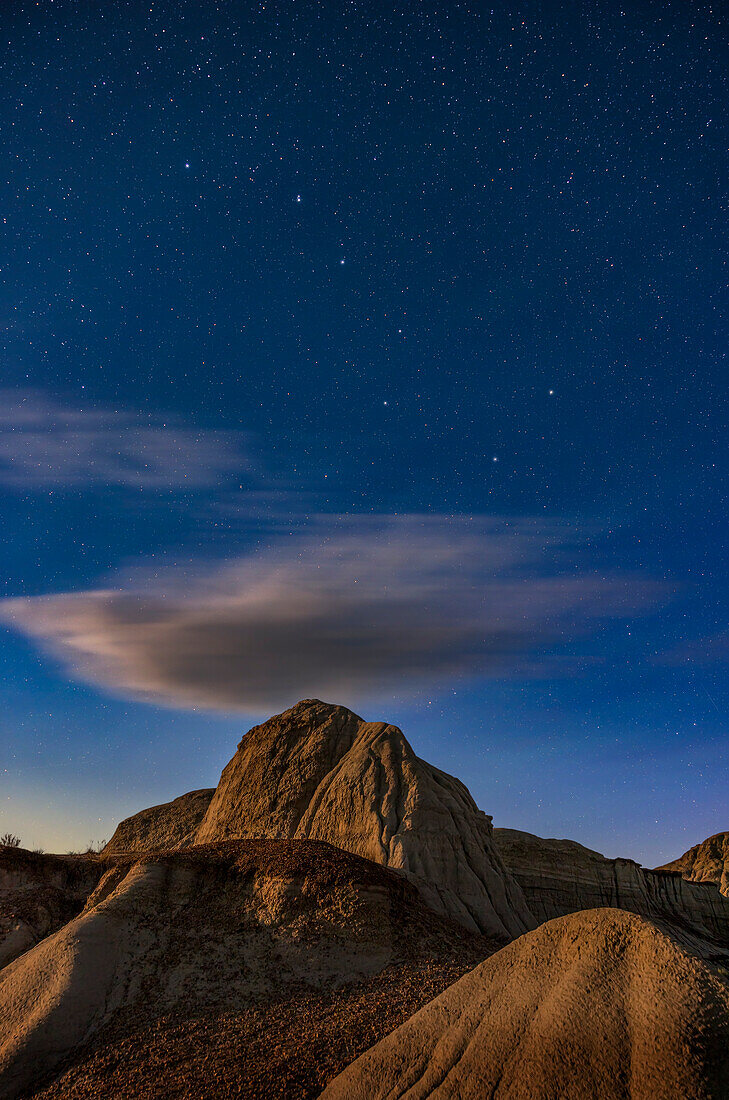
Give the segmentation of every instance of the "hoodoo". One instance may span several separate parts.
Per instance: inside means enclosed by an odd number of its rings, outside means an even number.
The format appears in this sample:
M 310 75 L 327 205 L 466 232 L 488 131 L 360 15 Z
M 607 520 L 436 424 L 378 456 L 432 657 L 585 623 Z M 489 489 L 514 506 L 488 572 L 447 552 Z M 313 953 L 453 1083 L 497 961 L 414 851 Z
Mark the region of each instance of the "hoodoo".
M 346 708 L 306 699 L 247 733 L 224 772 L 196 836 L 196 843 L 258 836 L 321 840 L 402 872 L 418 886 L 424 899 L 437 912 L 455 918 L 470 929 L 506 940 L 535 926 L 521 890 L 505 868 L 492 839 L 491 818 L 479 810 L 463 783 L 418 758 L 398 727 L 381 722 L 367 723 Z

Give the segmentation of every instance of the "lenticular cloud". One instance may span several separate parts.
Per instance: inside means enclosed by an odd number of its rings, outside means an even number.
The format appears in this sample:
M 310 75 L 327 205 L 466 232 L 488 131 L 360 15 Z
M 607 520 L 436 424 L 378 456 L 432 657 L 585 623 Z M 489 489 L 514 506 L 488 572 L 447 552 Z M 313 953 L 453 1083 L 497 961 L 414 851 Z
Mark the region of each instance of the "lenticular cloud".
M 52 596 L 6 600 L 0 606 L 2 618 L 37 639 L 77 675 L 121 693 L 175 706 L 258 711 L 285 705 L 304 695 L 355 701 L 397 689 L 401 694 L 467 677 L 536 676 L 554 669 L 555 651 L 602 620 L 635 613 L 658 599 L 658 587 L 639 577 L 590 571 L 583 563 L 585 553 L 566 526 L 528 521 L 409 517 L 321 523 L 315 533 L 184 577 L 172 569 L 153 578 L 139 574 L 138 583 L 122 590 L 107 588 Z

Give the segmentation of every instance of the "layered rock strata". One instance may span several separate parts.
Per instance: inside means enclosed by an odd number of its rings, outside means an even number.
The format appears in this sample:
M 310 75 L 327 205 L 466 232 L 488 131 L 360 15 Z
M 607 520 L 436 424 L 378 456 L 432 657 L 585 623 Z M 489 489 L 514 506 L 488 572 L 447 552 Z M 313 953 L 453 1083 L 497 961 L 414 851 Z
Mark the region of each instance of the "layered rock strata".
M 642 915 L 671 928 L 672 934 L 691 948 L 705 954 L 724 954 L 729 944 L 729 904 L 712 883 L 698 884 L 685 882 L 678 873 L 646 869 L 630 859 L 610 859 L 573 841 L 541 838 L 528 833 L 509 829 L 494 829 L 494 838 L 505 864 L 519 883 L 535 918 L 541 922 L 569 913 L 600 906 L 620 908 Z

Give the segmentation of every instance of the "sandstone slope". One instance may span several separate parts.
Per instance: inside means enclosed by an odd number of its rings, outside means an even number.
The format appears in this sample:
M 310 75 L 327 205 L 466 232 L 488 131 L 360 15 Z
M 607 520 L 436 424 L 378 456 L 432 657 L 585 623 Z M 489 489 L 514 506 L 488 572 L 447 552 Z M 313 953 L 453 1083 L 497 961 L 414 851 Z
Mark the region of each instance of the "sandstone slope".
M 6 1100 L 22 1094 L 64 1098 L 108 1096 L 160 1097 L 301 1097 L 318 1095 L 325 1080 L 490 952 L 494 945 L 431 913 L 405 878 L 321 842 L 239 841 L 178 852 L 112 859 L 83 913 L 0 972 L 0 1095 Z
M 47 855 L 16 848 L 0 847 L 0 969 L 6 965 L 78 914 L 103 873 L 103 868 L 95 855 L 61 856 Z
M 603 909 L 583 912 L 553 920 L 507 946 L 447 990 L 346 1069 L 322 1094 L 322 1100 L 426 1100 L 484 1100 L 704 1100 L 726 1096 L 729 1088 L 729 989 L 708 965 L 690 955 L 647 920 L 620 910 Z
M 729 896 L 729 832 L 720 832 L 691 848 L 679 858 L 665 865 L 657 870 L 674 871 L 680 873 L 683 878 L 691 882 L 713 882 L 724 896 Z
M 121 821 L 103 852 L 104 856 L 126 852 L 141 852 L 181 847 L 191 840 L 204 817 L 215 789 L 201 789 L 182 795 L 170 802 L 145 809 Z
M 467 928 L 507 940 L 535 925 L 521 891 L 503 865 L 492 839 L 491 818 L 478 809 L 463 783 L 419 759 L 399 729 L 383 722 L 367 723 L 346 708 L 307 699 L 247 733 L 225 770 L 196 836 L 196 843 L 257 836 L 319 839 L 404 873 L 420 890 L 423 897 L 435 911 L 459 920 Z
M 508 869 L 521 886 L 531 911 L 539 922 L 581 910 L 604 906 L 624 909 L 660 922 L 688 947 L 705 955 L 724 955 L 729 947 L 729 903 L 710 882 L 702 885 L 685 882 L 679 874 L 659 870 L 651 871 L 628 859 L 610 859 L 573 841 L 541 838 L 528 833 L 509 829 L 493 829 L 494 840 Z

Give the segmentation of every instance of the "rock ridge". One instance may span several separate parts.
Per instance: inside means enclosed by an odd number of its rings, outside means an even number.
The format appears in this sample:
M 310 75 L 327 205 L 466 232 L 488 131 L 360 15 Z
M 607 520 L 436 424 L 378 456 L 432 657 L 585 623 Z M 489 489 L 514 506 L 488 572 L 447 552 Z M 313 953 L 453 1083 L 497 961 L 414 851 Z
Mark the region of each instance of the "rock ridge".
M 180 796 L 169 802 L 145 809 L 121 821 L 103 851 L 105 856 L 133 852 L 140 853 L 157 849 L 173 849 L 184 846 L 192 841 L 215 792 L 214 788 L 193 791 Z
M 531 910 L 540 922 L 581 910 L 598 907 L 619 908 L 644 916 L 671 930 L 672 936 L 686 946 L 705 955 L 725 956 L 729 947 L 729 905 L 713 883 L 688 883 L 677 873 L 664 870 L 648 870 L 633 860 L 621 858 L 610 859 L 574 841 L 541 838 L 521 830 L 494 829 L 494 838 L 505 864 L 519 883 Z

